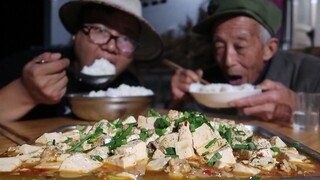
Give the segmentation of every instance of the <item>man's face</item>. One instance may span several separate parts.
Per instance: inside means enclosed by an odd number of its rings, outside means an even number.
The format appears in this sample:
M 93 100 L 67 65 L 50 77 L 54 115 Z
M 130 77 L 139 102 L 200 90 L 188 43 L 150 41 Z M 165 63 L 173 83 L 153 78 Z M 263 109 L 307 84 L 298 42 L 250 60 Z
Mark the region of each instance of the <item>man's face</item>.
M 92 65 L 95 59 L 104 58 L 108 60 L 115 65 L 116 69 L 116 75 L 118 75 L 124 71 L 129 65 L 133 60 L 133 52 L 122 52 L 120 48 L 117 46 L 116 39 L 111 39 L 108 43 L 101 45 L 95 44 L 84 31 L 79 30 L 74 36 L 74 49 L 76 57 L 73 68 L 77 73 L 80 72 L 84 65 Z M 110 13 L 98 9 L 87 12 L 85 16 L 83 25 L 102 29 L 106 31 L 112 35 L 118 37 L 123 35 L 128 37 L 134 40 L 138 39 L 140 30 L 138 22 L 133 18 L 123 13 L 116 11 Z
M 242 16 L 232 18 L 217 25 L 213 32 L 213 46 L 215 54 L 216 61 L 218 65 L 223 71 L 229 83 L 233 85 L 237 85 L 245 83 L 254 83 L 263 69 L 264 65 L 264 61 L 263 56 L 264 47 L 260 40 L 259 30 L 260 28 L 258 23 L 254 20 L 248 17 Z

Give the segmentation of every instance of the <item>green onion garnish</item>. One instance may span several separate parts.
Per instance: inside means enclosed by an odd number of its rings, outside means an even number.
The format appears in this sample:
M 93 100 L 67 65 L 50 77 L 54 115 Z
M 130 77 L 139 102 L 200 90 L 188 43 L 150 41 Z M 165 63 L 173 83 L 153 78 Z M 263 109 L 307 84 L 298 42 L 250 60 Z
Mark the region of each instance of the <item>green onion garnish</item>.
M 217 142 L 217 140 L 219 139 L 215 138 L 209 142 L 205 147 L 205 148 L 209 148 L 210 146 L 216 142 Z
M 278 147 L 271 147 L 270 149 L 274 152 L 280 152 L 280 148 Z
M 207 164 L 208 166 L 212 166 L 216 163 L 215 162 L 222 158 L 221 154 L 217 152 L 217 153 L 214 154 L 210 159 Z

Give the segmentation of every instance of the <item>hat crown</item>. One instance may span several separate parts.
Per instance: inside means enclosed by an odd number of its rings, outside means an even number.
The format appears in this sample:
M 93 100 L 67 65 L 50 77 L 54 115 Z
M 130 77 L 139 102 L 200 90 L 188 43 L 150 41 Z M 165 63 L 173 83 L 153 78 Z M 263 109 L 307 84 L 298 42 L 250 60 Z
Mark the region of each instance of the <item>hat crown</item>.
M 208 6 L 207 12 L 209 16 L 208 19 L 211 19 L 211 23 L 215 23 L 214 21 L 227 16 L 227 15 L 234 16 L 244 15 L 249 16 L 265 27 L 269 31 L 271 35 L 275 35 L 281 25 L 282 12 L 276 5 L 268 0 L 211 0 Z
M 110 6 L 110 5 L 117 8 L 125 11 L 134 15 L 142 18 L 142 8 L 141 4 L 139 0 L 83 0 L 81 1 L 88 2 L 92 2 L 97 3 L 106 4 Z

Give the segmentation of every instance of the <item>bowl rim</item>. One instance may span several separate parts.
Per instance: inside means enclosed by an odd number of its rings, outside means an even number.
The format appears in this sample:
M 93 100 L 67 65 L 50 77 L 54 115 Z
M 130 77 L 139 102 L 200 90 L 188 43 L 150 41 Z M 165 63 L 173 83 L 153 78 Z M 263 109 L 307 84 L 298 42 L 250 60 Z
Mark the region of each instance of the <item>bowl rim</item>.
M 78 100 L 95 101 L 99 100 L 102 101 L 116 102 L 123 101 L 127 101 L 152 100 L 152 98 L 156 95 L 148 95 L 142 96 L 144 95 L 136 96 L 91 96 L 87 95 L 90 93 L 68 93 L 70 94 L 66 94 L 65 97 L 72 101 L 73 100 Z
M 204 92 L 188 91 L 192 94 L 208 95 L 214 95 L 229 94 L 236 94 L 240 93 L 240 94 L 244 93 L 248 93 L 252 92 L 253 93 L 258 92 L 262 92 L 262 89 L 257 89 L 259 88 L 252 90 L 244 90 L 238 91 L 222 92 Z

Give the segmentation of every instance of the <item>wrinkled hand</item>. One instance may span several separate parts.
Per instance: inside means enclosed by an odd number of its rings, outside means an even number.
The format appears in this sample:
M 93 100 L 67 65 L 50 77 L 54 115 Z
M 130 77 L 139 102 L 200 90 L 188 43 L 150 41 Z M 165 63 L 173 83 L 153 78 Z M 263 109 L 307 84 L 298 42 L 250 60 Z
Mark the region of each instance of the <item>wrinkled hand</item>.
M 202 77 L 204 71 L 200 70 L 195 71 L 183 69 L 178 69 L 173 76 L 171 82 L 171 86 L 172 90 L 173 100 L 180 100 L 184 98 L 189 90 L 189 88 L 190 84 L 195 82 L 199 81 L 199 77 Z
M 70 62 L 68 58 L 61 58 L 61 53 L 50 53 L 46 52 L 36 57 L 28 63 L 24 67 L 22 75 L 22 80 L 24 85 L 35 102 L 37 104 L 54 104 L 59 102 L 66 92 L 66 87 L 68 80 L 66 73 L 66 69 Z M 42 60 L 46 61 L 42 64 L 38 62 Z
M 258 95 L 253 96 L 229 102 L 232 107 L 238 108 L 239 111 L 245 115 L 250 116 L 254 116 L 259 117 L 264 120 L 270 121 L 271 120 L 279 120 L 287 122 L 291 121 L 292 111 L 295 107 L 296 94 L 292 91 L 280 83 L 269 80 L 266 80 L 257 86 L 265 91 Z

